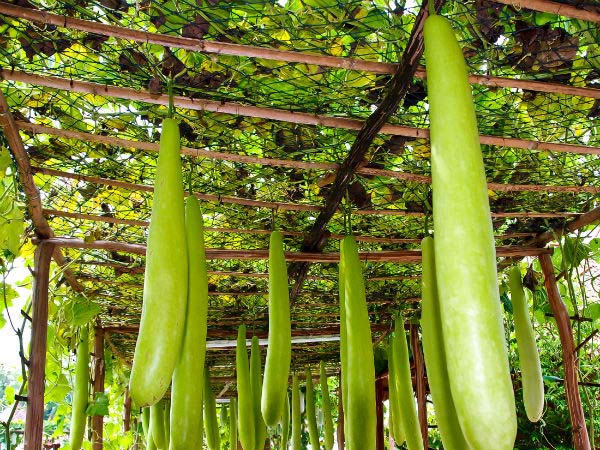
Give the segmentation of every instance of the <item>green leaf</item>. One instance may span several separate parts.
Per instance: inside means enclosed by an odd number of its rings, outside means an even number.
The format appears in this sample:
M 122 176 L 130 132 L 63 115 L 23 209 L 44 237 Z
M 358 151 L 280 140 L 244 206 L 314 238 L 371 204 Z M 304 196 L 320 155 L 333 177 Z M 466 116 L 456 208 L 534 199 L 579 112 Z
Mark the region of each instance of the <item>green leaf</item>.
M 54 402 L 58 403 L 62 403 L 65 399 L 67 395 L 71 392 L 71 387 L 69 381 L 63 373 L 60 373 L 57 378 L 55 382 L 47 387 L 45 392 L 44 399 L 45 403 Z
M 90 322 L 100 311 L 101 307 L 83 295 L 78 295 L 65 304 L 64 311 L 66 321 L 73 326 L 81 326 Z
M 594 327 L 600 330 L 600 303 L 594 303 L 587 306 L 587 315 L 592 319 L 592 323 Z
M 108 405 L 109 407 L 109 402 L 107 394 L 104 392 L 96 392 L 94 400 L 88 404 L 86 411 L 86 415 L 92 416 L 97 415 L 105 416 L 109 414 Z
M 9 385 L 5 387 L 4 396 L 4 401 L 6 405 L 11 405 L 13 404 L 15 400 L 14 396 L 15 394 L 15 389 L 11 386 Z
M 0 178 L 4 177 L 6 173 L 6 169 L 10 166 L 11 162 L 11 158 L 10 153 L 7 148 L 3 147 L 1 148 L 0 149 Z
M 571 267 L 576 267 L 584 260 L 590 256 L 591 250 L 589 246 L 579 239 L 573 238 L 566 236 L 562 249 L 561 269 L 565 270 Z

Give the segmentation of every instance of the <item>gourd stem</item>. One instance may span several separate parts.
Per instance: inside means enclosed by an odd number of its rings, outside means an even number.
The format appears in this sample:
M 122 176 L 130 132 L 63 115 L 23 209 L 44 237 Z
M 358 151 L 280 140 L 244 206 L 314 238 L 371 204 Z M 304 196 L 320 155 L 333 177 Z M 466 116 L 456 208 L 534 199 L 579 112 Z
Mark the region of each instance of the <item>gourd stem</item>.
M 428 2 L 428 7 L 429 15 L 434 15 L 436 14 L 435 9 L 435 1 L 433 0 L 427 0 Z
M 169 78 L 167 85 L 169 102 L 168 109 L 168 117 L 171 118 L 174 116 L 174 109 L 173 88 L 173 79 Z

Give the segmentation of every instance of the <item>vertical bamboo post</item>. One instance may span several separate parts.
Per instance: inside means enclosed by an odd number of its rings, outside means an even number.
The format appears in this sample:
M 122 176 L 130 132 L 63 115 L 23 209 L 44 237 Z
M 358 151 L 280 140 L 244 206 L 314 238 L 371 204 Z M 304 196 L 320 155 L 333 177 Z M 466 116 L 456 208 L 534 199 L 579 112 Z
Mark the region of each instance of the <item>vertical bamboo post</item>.
M 338 450 L 344 450 L 345 446 L 344 423 L 344 407 L 342 399 L 342 378 L 340 374 L 339 378 L 338 395 L 338 416 L 337 439 L 337 446 Z
M 27 393 L 27 406 L 24 439 L 25 450 L 38 450 L 42 448 L 43 430 L 45 371 L 47 340 L 48 296 L 50 265 L 51 258 L 54 250 L 54 245 L 41 241 L 36 248 L 34 258 L 34 272 L 32 306 L 32 328 L 30 349 L 29 374 Z
M 377 418 L 376 435 L 376 450 L 385 450 L 384 418 L 383 411 L 384 392 L 384 388 L 383 384 L 384 378 L 383 377 L 376 379 L 376 414 Z
M 131 398 L 129 394 L 129 388 L 126 388 L 124 395 L 124 406 L 123 429 L 124 432 L 128 432 L 131 427 Z
M 544 276 L 544 282 L 552 311 L 557 324 L 562 348 L 563 358 L 565 387 L 567 400 L 573 432 L 573 442 L 575 450 L 591 450 L 590 442 L 587 429 L 578 386 L 577 361 L 572 331 L 568 311 L 562 299 L 557 285 L 551 258 L 549 254 L 541 254 L 539 259 Z
M 104 357 L 104 330 L 100 327 L 95 327 L 94 352 L 94 398 L 97 393 L 104 392 L 105 364 Z M 103 416 L 99 415 L 92 416 L 92 446 L 93 450 L 103 450 Z
M 427 419 L 426 396 L 425 373 L 424 359 L 422 353 L 419 339 L 418 326 L 414 324 L 410 324 L 410 330 L 411 346 L 415 368 L 415 380 L 419 422 L 423 440 L 424 448 L 428 449 L 428 428 Z

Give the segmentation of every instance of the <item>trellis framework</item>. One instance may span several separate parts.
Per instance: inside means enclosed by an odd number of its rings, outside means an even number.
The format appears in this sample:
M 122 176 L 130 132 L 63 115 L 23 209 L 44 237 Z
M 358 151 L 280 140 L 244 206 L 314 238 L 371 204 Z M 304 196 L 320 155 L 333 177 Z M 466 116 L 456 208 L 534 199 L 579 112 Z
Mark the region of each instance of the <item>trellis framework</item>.
M 140 312 L 145 232 L 149 217 L 159 126 L 169 100 L 165 87 L 170 79 L 182 132 L 185 177 L 190 188 L 203 202 L 211 271 L 210 338 L 232 338 L 242 320 L 261 337 L 267 328 L 265 254 L 268 232 L 274 225 L 284 231 L 294 284 L 292 315 L 295 336 L 338 333 L 336 282 L 337 241 L 351 223 L 364 251 L 370 312 L 377 341 L 390 330 L 393 314 L 411 316 L 418 312 L 419 241 L 429 228 L 431 214 L 426 96 L 419 8 L 396 3 L 349 1 L 341 6 L 336 2 L 179 2 L 58 2 L 0 2 L 1 25 L 7 38 L 0 54 L 3 95 L 1 105 L 5 139 L 16 158 L 37 240 L 51 249 L 71 288 L 86 295 L 103 307 L 97 323 L 109 348 L 125 366 L 130 361 Z M 445 2 L 443 10 L 456 24 L 470 69 L 478 115 L 499 257 L 547 256 L 543 246 L 565 227 L 574 230 L 598 219 L 598 131 L 600 51 L 597 44 L 600 7 L 591 3 L 583 9 L 548 1 L 522 2 L 522 8 L 480 0 L 473 2 Z M 293 363 L 298 367 L 325 359 L 332 372 L 338 367 L 337 343 L 300 344 Z M 226 349 L 208 353 L 215 377 L 232 376 L 232 352 Z M 577 448 L 586 448 L 580 435 Z

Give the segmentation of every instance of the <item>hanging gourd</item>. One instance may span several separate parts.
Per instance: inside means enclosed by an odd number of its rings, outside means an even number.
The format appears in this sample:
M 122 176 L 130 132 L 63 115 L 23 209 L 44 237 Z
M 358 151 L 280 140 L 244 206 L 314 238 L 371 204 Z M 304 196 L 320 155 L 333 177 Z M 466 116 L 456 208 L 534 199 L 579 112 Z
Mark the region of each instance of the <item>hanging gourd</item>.
M 174 369 L 180 354 L 184 331 L 186 313 L 188 282 L 188 266 L 182 173 L 180 151 L 180 140 L 178 124 L 174 119 L 168 118 L 163 121 L 154 188 L 153 203 L 148 235 L 141 321 L 135 349 L 130 381 L 130 395 L 137 405 L 141 407 L 154 404 L 162 398 L 170 385 Z
M 516 434 L 516 413 L 497 284 L 495 248 L 488 197 L 488 193 L 475 112 L 465 61 L 455 35 L 448 21 L 439 15 L 432 15 L 426 19 L 424 30 L 430 126 L 432 183 L 436 270 L 443 333 L 450 385 L 458 418 L 465 438 L 474 450 L 489 450 L 491 442 L 495 450 L 512 450 Z

